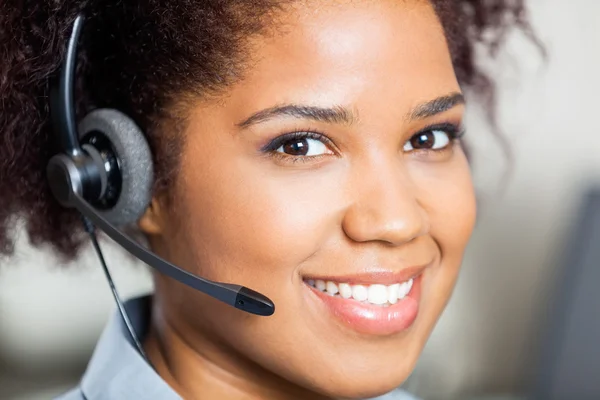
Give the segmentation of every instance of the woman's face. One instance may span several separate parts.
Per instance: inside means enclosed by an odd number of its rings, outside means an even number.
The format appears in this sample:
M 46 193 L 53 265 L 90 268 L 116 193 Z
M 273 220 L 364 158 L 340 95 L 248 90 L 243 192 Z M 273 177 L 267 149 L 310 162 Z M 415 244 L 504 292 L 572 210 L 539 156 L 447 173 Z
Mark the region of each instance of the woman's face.
M 406 380 L 453 289 L 464 250 L 474 225 L 475 204 L 467 160 L 457 141 L 464 109 L 442 29 L 431 6 L 425 1 L 335 2 L 296 4 L 281 16 L 276 31 L 252 41 L 252 61 L 242 80 L 229 88 L 221 98 L 199 103 L 190 116 L 180 173 L 169 207 L 155 210 L 141 222 L 144 228 L 152 218 L 154 250 L 181 267 L 212 280 L 240 284 L 265 294 L 277 305 L 273 317 L 249 315 L 163 277 L 157 277 L 156 320 L 159 331 L 175 331 L 193 351 L 235 375 L 262 384 L 266 379 L 279 380 L 281 388 L 290 383 L 328 396 L 369 397 L 389 391 Z

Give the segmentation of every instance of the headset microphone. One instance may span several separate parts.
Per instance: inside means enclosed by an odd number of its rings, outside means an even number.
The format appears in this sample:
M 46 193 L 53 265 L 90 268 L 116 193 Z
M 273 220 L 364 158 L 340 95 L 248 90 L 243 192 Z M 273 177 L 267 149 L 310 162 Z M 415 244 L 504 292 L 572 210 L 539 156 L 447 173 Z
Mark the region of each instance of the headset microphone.
M 150 149 L 144 136 L 133 120 L 117 110 L 107 109 L 97 109 L 86 115 L 77 128 L 73 98 L 78 43 L 84 19 L 80 14 L 75 20 L 59 80 L 51 89 L 51 109 L 55 133 L 63 153 L 54 156 L 48 164 L 47 175 L 53 194 L 63 206 L 77 209 L 84 217 L 90 233 L 89 220 L 116 242 L 140 260 L 167 276 L 241 310 L 258 315 L 266 316 L 274 314 L 274 303 L 265 296 L 244 286 L 211 281 L 192 274 L 172 264 L 152 253 L 115 227 L 128 225 L 138 220 L 150 202 L 153 178 L 152 157 Z

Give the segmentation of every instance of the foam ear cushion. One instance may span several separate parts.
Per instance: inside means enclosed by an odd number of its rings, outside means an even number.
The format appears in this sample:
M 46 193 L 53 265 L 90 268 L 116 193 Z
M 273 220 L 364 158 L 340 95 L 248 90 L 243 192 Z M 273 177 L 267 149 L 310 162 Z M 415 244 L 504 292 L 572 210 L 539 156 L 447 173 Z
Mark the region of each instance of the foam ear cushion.
M 122 177 L 121 193 L 115 206 L 106 210 L 97 209 L 97 212 L 114 225 L 123 226 L 136 222 L 146 210 L 151 200 L 153 182 L 154 178 L 152 157 L 149 145 L 140 129 L 133 120 L 117 110 L 107 109 L 97 109 L 88 114 L 81 122 L 79 126 L 79 133 L 80 139 L 92 131 L 101 132 L 110 140 L 119 159 L 120 169 Z

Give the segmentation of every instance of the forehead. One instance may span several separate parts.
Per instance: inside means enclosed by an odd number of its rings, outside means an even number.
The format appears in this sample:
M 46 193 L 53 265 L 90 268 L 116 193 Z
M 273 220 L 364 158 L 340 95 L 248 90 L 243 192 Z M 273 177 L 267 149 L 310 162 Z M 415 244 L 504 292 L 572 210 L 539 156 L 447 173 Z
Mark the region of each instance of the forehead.
M 374 105 L 392 104 L 396 109 L 408 107 L 459 90 L 442 27 L 431 5 L 427 1 L 406 0 L 337 1 L 325 2 L 307 1 L 291 4 L 278 15 L 270 31 L 252 42 L 252 61 L 241 83 L 233 88 L 231 99 L 240 107 L 251 104 L 256 108 L 270 107 L 279 103 L 339 104 L 362 108 Z

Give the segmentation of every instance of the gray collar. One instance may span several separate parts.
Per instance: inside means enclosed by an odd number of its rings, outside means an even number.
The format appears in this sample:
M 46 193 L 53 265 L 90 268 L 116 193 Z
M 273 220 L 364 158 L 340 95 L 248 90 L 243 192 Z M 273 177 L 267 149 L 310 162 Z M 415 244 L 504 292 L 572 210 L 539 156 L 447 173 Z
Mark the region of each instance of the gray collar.
M 142 399 L 181 400 L 181 398 L 145 361 L 139 354 L 132 343 L 120 315 L 116 313 L 103 332 L 81 382 L 81 390 L 87 400 Z M 125 307 L 134 329 L 139 338 L 143 340 L 149 325 L 148 321 L 151 299 L 150 295 L 126 301 Z

